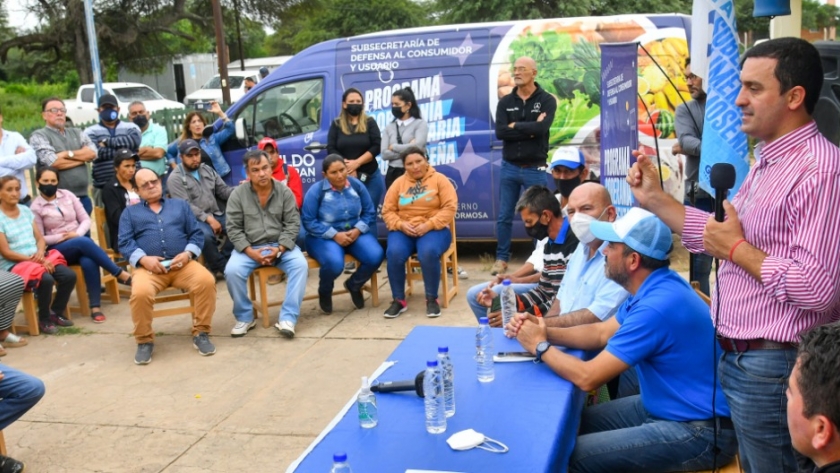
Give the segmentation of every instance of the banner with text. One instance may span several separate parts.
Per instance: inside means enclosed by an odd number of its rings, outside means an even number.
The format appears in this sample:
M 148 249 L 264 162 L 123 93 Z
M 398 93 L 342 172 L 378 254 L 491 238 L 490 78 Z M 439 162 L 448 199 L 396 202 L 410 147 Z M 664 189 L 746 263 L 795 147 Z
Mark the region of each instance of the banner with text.
M 616 43 L 612 44 L 601 44 L 601 88 L 602 92 L 601 115 L 601 165 L 600 176 L 601 182 L 608 190 L 619 216 L 624 215 L 636 203 L 626 179 L 630 167 L 635 160 L 631 152 L 638 147 L 638 125 L 637 94 L 638 86 L 637 63 L 638 59 L 636 43 Z

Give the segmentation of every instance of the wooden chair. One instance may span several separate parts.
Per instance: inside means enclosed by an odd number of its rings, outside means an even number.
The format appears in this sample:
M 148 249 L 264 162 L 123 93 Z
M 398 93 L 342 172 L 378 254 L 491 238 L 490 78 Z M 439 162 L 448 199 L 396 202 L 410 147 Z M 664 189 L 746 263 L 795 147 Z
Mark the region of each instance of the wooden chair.
M 71 313 L 79 313 L 83 316 L 87 317 L 91 316 L 90 302 L 82 269 L 80 265 L 73 265 L 68 267 L 76 273 L 76 283 L 75 290 L 78 302 L 78 306 L 74 305 L 68 305 L 67 316 L 71 320 Z M 117 278 L 110 274 L 103 274 L 101 281 L 107 291 L 102 295 L 113 304 L 119 304 L 121 300 L 120 295 L 119 286 Z
M 2 430 L 0 430 L 0 455 L 7 456 L 7 450 L 5 442 L 5 439 Z
M 191 314 L 194 319 L 195 315 L 195 302 L 193 294 L 189 292 L 184 292 L 174 288 L 168 288 L 156 296 L 155 301 L 155 305 L 159 304 L 163 304 L 181 301 L 188 301 L 188 305 L 181 305 L 153 310 L 152 317 L 156 318 L 179 315 L 186 314 Z
M 17 334 L 19 330 L 28 332 L 30 336 L 37 336 L 40 334 L 40 330 L 38 322 L 38 315 L 37 308 L 33 292 L 27 291 L 23 293 L 22 301 L 26 323 L 22 325 L 13 323 L 11 327 L 11 332 Z
M 108 247 L 106 235 L 109 230 L 107 225 L 105 209 L 101 207 L 94 207 L 94 218 L 96 229 L 97 243 L 116 264 L 122 268 L 127 269 L 129 265 L 128 261 L 122 258 L 121 255 Z M 122 287 L 117 283 L 113 286 L 117 288 L 117 296 L 122 295 L 130 298 L 130 288 L 126 287 Z M 111 303 L 117 304 L 121 303 L 119 297 L 115 299 L 109 289 L 108 295 Z M 113 278 L 113 275 L 103 273 L 103 283 L 109 278 Z M 106 290 L 108 287 L 106 284 Z
M 459 286 L 457 253 L 456 242 L 456 227 L 454 219 L 450 224 L 450 228 L 452 237 L 450 246 L 441 256 L 441 274 L 442 292 L 440 300 L 442 308 L 447 308 L 452 299 L 457 295 Z M 416 254 L 410 257 L 406 263 L 407 285 L 406 295 L 410 296 L 413 291 L 414 281 L 422 281 L 422 269 Z M 452 284 L 449 283 L 448 276 L 452 276 Z M 448 273 L 451 268 L 451 275 Z
M 270 325 L 270 317 L 268 313 L 269 308 L 281 305 L 285 299 L 271 300 L 268 299 L 267 281 L 269 277 L 273 275 L 282 274 L 281 270 L 274 266 L 266 266 L 255 269 L 248 278 L 250 298 L 253 302 L 253 309 L 255 318 L 262 318 L 263 326 L 267 329 Z M 363 286 L 362 291 L 370 293 L 372 305 L 376 308 L 379 304 L 378 283 L 378 275 L 374 272 L 369 282 Z M 319 262 L 305 254 L 309 269 L 320 268 Z M 359 262 L 349 254 L 345 254 L 345 263 L 355 262 L 358 266 Z M 317 294 L 304 295 L 303 301 L 313 300 L 318 298 Z M 333 290 L 333 295 L 339 295 L 348 293 L 346 289 Z M 285 293 L 285 291 L 274 291 L 278 293 Z M 257 286 L 259 289 L 259 294 L 257 294 Z

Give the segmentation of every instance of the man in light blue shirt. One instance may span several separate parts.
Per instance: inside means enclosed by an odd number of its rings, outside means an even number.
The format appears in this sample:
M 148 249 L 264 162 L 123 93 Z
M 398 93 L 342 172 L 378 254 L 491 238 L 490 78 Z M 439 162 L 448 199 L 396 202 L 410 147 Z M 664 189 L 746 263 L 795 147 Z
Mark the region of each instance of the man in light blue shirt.
M 34 167 L 37 161 L 37 157 L 35 151 L 23 137 L 18 133 L 3 129 L 3 121 L 2 110 L 0 110 L 0 177 L 10 175 L 15 176 L 19 181 L 21 185 L 20 199 L 21 203 L 28 205 L 31 200 L 31 196 L 28 189 L 27 180 L 24 174 L 25 170 L 29 169 Z
M 159 177 L 166 173 L 166 149 L 168 145 L 167 132 L 162 126 L 150 122 L 151 117 L 143 102 L 139 101 L 135 101 L 130 104 L 128 109 L 129 113 L 128 118 L 141 129 L 141 142 L 138 151 L 138 155 L 140 159 L 139 165 L 143 168 L 147 168 L 153 170 Z
M 602 250 L 606 243 L 596 238 L 589 229 L 591 222 L 596 221 L 614 222 L 616 218 L 616 211 L 612 204 L 608 191 L 600 184 L 589 182 L 580 185 L 570 194 L 565 211 L 569 219 L 571 228 L 580 242 L 570 259 L 556 299 L 545 318 L 546 325 L 550 327 L 567 327 L 600 322 L 612 317 L 629 294 L 624 288 L 606 277 L 604 269 L 605 259 Z

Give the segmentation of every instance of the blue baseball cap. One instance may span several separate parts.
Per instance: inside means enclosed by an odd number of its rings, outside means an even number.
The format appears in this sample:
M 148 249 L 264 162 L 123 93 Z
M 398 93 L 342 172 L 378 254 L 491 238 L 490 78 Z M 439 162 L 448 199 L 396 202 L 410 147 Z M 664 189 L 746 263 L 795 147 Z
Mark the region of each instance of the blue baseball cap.
M 577 147 L 571 146 L 563 146 L 554 151 L 547 172 L 550 173 L 557 166 L 563 166 L 573 170 L 585 165 L 585 158 L 582 152 Z
M 185 139 L 180 142 L 179 147 L 179 151 L 181 155 L 186 155 L 190 151 L 194 149 L 200 149 L 199 144 L 195 140 L 191 139 Z
M 670 229 L 655 215 L 641 208 L 633 207 L 625 215 L 613 222 L 604 222 L 598 221 L 590 223 L 590 228 L 594 236 L 603 241 L 610 242 L 623 243 L 635 251 L 641 254 L 657 260 L 667 260 L 672 246 L 672 238 Z

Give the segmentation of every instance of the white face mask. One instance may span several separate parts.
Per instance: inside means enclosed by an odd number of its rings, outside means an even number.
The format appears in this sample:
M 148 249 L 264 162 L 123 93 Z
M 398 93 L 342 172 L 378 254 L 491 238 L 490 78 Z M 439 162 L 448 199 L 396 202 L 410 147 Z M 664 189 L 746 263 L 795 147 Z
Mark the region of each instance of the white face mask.
M 570 225 L 573 232 L 580 242 L 585 245 L 591 243 L 595 238 L 591 231 L 590 226 L 591 223 L 600 219 L 606 211 L 606 209 L 604 209 L 597 219 L 587 214 L 580 212 L 575 213 L 570 220 Z
M 453 450 L 469 450 L 473 448 L 478 448 L 495 453 L 504 453 L 508 451 L 508 447 L 500 442 L 486 437 L 472 429 L 467 429 L 454 434 L 446 441 Z M 489 446 L 491 443 L 499 446 L 499 448 Z

